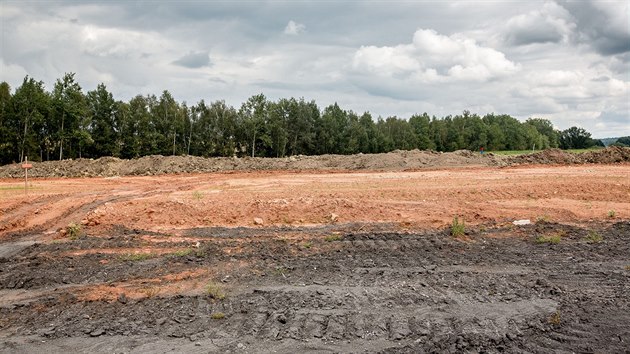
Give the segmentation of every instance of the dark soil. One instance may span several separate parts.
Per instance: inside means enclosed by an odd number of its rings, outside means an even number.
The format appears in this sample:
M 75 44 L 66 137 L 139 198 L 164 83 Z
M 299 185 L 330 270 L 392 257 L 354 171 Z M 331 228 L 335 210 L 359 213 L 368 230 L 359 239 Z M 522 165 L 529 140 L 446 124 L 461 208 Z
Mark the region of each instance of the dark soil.
M 142 352 L 372 352 L 395 353 L 441 352 L 571 352 L 624 353 L 630 348 L 630 224 L 626 221 L 613 224 L 566 225 L 542 222 L 521 227 L 488 226 L 469 231 L 463 239 L 454 238 L 445 230 L 421 231 L 397 231 L 384 225 L 343 225 L 309 228 L 226 229 L 210 228 L 189 230 L 185 235 L 199 243 L 169 241 L 169 236 L 119 228 L 106 237 L 90 236 L 53 244 L 31 244 L 13 240 L 0 244 L 0 352 L 22 353 L 59 352 Z M 207 272 L 196 287 L 174 292 L 178 282 L 150 283 L 155 291 L 136 296 L 121 284 L 142 284 L 146 280 L 199 269 Z M 85 295 L 96 287 L 127 290 L 115 298 L 85 300 Z M 153 255 L 146 258 L 133 258 L 111 251 L 138 247 Z M 157 254 L 157 248 L 183 249 L 191 252 Z M 542 242 L 540 236 L 560 236 L 559 243 Z M 102 249 L 110 252 L 81 252 Z M 215 290 L 205 290 L 209 283 Z

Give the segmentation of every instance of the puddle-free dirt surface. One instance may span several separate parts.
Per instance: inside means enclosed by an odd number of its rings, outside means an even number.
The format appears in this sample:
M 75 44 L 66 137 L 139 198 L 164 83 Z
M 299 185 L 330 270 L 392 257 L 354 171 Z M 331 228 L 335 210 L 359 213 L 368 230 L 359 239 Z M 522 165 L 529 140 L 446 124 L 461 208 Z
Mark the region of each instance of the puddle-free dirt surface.
M 156 352 L 243 352 L 356 352 L 412 353 L 421 352 L 627 352 L 630 341 L 630 165 L 592 165 L 448 168 L 411 171 L 270 171 L 80 179 L 33 179 L 27 196 L 17 180 L 0 180 L 0 352 L 20 353 L 63 352 L 151 353 Z M 465 222 L 466 235 L 454 237 L 449 234 L 454 215 Z M 530 219 L 530 225 L 514 226 L 512 220 Z

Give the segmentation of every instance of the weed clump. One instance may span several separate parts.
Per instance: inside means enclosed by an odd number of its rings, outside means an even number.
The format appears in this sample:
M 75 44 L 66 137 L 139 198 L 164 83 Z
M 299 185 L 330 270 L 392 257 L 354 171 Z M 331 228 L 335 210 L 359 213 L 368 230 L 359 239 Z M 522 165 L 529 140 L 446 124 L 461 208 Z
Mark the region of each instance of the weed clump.
M 615 218 L 616 214 L 615 210 L 609 210 L 607 214 L 608 218 Z
M 188 249 L 184 249 L 176 251 L 172 253 L 171 252 L 171 256 L 176 257 L 184 257 L 192 254 L 195 251 L 191 248 L 186 248 Z
M 192 198 L 197 201 L 202 200 L 204 196 L 202 192 L 198 191 L 194 191 L 192 194 Z
M 211 315 L 211 317 L 212 319 L 217 320 L 223 319 L 225 318 L 225 314 L 221 312 L 216 312 Z
M 590 243 L 597 243 L 602 241 L 603 239 L 603 238 L 600 234 L 595 231 L 592 231 L 592 230 L 588 232 L 587 238 L 587 242 Z
M 450 232 L 451 236 L 456 237 L 460 237 L 465 235 L 465 223 L 463 219 L 460 223 L 458 216 L 455 216 L 453 219 Z
M 71 240 L 75 240 L 81 237 L 82 235 L 82 228 L 80 224 L 74 223 L 70 223 L 66 228 L 66 234 Z
M 550 316 L 550 317 L 548 322 L 553 325 L 559 325 L 561 321 L 561 317 L 559 312 L 557 311 Z
M 546 243 L 551 244 L 556 244 L 560 243 L 561 239 L 561 236 L 557 234 L 553 235 L 541 235 L 536 238 L 536 243 L 542 244 Z
M 212 298 L 217 300 L 221 300 L 225 299 L 226 295 L 225 291 L 222 285 L 211 281 L 207 284 L 206 289 L 206 293 Z
M 339 235 L 331 234 L 333 235 L 329 235 L 324 238 L 325 241 L 329 242 L 342 240 L 343 238 L 343 236 Z
M 130 262 L 139 261 L 143 261 L 152 258 L 154 255 L 150 253 L 128 253 L 120 256 L 120 259 L 124 261 L 132 261 Z

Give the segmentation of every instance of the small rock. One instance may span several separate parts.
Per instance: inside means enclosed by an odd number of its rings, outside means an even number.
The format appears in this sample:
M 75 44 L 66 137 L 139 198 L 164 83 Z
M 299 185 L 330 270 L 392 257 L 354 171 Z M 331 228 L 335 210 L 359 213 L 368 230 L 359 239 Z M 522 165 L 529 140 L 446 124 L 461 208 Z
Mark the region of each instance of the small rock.
M 244 344 L 240 343 L 238 343 L 237 346 L 238 349 L 244 349 L 246 348 Z
M 531 224 L 531 221 L 528 219 L 524 219 L 522 220 L 517 220 L 513 221 L 513 224 L 518 226 L 527 225 Z
M 278 321 L 283 324 L 286 324 L 287 320 L 286 316 L 282 314 L 280 314 L 277 318 Z
M 95 337 L 97 337 L 103 335 L 105 333 L 104 329 L 100 328 L 99 328 L 97 329 L 96 329 L 91 332 L 90 331 L 90 336 Z
M 329 217 L 330 221 L 332 222 L 336 222 L 338 220 L 339 216 L 338 214 L 332 213 L 331 213 Z
M 121 293 L 118 297 L 117 299 L 119 303 L 126 304 L 128 300 L 128 298 L 127 298 L 125 293 Z
M 264 224 L 264 220 L 261 218 L 257 217 L 253 219 L 255 225 L 262 225 Z

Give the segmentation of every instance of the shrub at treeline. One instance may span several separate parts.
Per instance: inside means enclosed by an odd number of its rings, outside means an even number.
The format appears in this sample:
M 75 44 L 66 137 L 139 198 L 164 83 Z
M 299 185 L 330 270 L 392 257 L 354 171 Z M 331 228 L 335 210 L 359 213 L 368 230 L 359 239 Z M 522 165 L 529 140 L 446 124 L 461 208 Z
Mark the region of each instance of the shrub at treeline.
M 56 81 L 52 92 L 46 91 L 42 82 L 27 76 L 14 93 L 6 82 L 0 83 L 0 164 L 21 161 L 25 155 L 35 161 L 83 157 L 95 158 L 105 156 L 128 158 L 157 154 L 186 154 L 202 156 L 246 156 L 279 157 L 295 155 L 378 153 L 396 150 L 425 149 L 452 151 L 460 149 L 513 150 L 554 147 L 569 148 L 585 148 L 596 144 L 584 129 L 575 127 L 559 132 L 547 119 L 531 118 L 523 123 L 508 115 L 488 114 L 482 117 L 465 111 L 460 115 L 438 118 L 425 113 L 405 119 L 394 117 L 373 119 L 369 112 L 361 114 L 344 110 L 335 103 L 322 109 L 313 101 L 292 98 L 270 101 L 262 94 L 251 97 L 237 109 L 220 100 L 208 104 L 202 100 L 193 106 L 178 102 L 165 90 L 160 97 L 138 95 L 128 102 L 116 101 L 103 83 L 86 95 L 71 73 Z

